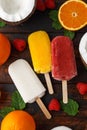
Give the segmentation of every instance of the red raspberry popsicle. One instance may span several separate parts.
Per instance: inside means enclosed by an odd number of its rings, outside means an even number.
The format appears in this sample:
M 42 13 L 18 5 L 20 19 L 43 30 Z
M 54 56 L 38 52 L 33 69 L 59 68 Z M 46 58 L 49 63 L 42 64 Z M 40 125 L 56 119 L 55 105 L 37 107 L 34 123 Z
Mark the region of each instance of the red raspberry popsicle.
M 76 76 L 77 74 L 76 64 L 74 52 L 73 48 L 73 44 L 69 37 L 63 36 L 56 36 L 52 41 L 51 47 L 52 51 L 52 77 L 57 80 L 62 81 L 63 97 L 63 102 L 66 103 L 68 102 L 67 85 L 67 80 L 69 80 Z

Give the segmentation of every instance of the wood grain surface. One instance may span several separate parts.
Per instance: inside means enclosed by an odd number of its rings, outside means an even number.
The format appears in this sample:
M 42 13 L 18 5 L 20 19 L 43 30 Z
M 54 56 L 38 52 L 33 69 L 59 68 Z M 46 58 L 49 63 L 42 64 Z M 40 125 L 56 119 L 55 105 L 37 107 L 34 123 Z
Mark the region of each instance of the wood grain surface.
M 77 90 L 76 88 L 76 84 L 81 81 L 87 83 L 87 71 L 82 62 L 80 58 L 79 52 L 78 49 L 80 40 L 83 35 L 87 30 L 87 26 L 82 29 L 76 32 L 75 38 L 73 40 L 75 54 L 77 67 L 78 73 L 78 75 L 74 78 L 72 80 L 68 81 L 68 86 L 69 98 L 71 98 L 75 100 L 79 103 L 79 111 L 77 115 L 73 117 L 68 115 L 61 110 L 58 112 L 53 111 L 49 112 L 52 114 L 52 119 L 48 120 L 45 117 L 36 103 L 32 103 L 32 104 L 27 103 L 25 110 L 26 111 L 30 113 L 34 117 L 36 124 L 36 130 L 50 130 L 54 127 L 62 125 L 65 125 L 73 129 L 74 130 L 87 130 L 87 95 L 81 96 Z M 22 58 L 28 61 L 31 65 L 33 68 L 30 53 L 27 44 L 27 48 L 22 52 L 19 52 L 15 50 L 12 44 L 13 39 L 18 38 L 22 38 L 26 40 L 27 43 L 27 41 L 28 35 L 33 32 L 38 30 L 42 30 L 47 31 L 51 39 L 58 35 L 63 35 L 63 31 L 61 30 L 56 30 L 52 28 L 52 22 L 50 18 L 49 20 L 48 14 L 50 10 L 46 10 L 45 12 L 35 11 L 35 12 L 27 21 L 20 25 L 16 26 L 12 26 L 8 25 L 3 28 L 0 28 L 0 32 L 4 33 L 9 39 L 12 45 L 11 54 L 8 60 L 4 65 L 0 66 L 0 90 L 2 91 L 2 95 L 0 99 L 0 109 L 6 106 L 10 106 L 11 101 L 11 97 L 12 93 L 13 92 L 17 89 L 16 88 L 11 79 L 8 73 L 8 65 L 17 59 Z M 46 106 L 47 108 L 49 103 L 49 102 L 52 98 L 56 97 L 59 100 L 63 99 L 62 98 L 61 86 L 61 82 L 57 81 L 52 78 L 51 73 L 50 74 L 54 90 L 55 93 L 51 95 L 50 95 L 47 90 L 46 93 L 44 97 L 42 97 L 42 100 Z M 46 83 L 43 75 L 39 74 L 37 75 L 41 81 L 44 85 L 46 88 Z M 66 0 L 59 0 L 58 2 L 58 6 L 60 6 Z M 1 121 L 3 119 L 1 118 L 0 118 Z M 87 2 L 86 0 L 83 1 Z

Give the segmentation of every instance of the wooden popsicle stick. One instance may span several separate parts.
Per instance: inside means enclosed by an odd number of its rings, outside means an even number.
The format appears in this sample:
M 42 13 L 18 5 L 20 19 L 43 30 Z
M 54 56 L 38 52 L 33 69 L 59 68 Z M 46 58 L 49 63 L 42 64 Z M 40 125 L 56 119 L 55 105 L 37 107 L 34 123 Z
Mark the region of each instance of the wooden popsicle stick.
M 47 86 L 49 94 L 53 94 L 54 93 L 51 81 L 49 73 L 46 73 L 44 74 Z
M 45 106 L 40 98 L 38 98 L 40 97 L 36 98 L 36 101 L 39 106 L 46 117 L 47 119 L 51 119 L 52 116 L 51 115 Z
M 68 94 L 67 85 L 67 81 L 66 80 L 62 80 L 62 91 L 63 97 L 63 101 L 65 104 L 68 103 Z

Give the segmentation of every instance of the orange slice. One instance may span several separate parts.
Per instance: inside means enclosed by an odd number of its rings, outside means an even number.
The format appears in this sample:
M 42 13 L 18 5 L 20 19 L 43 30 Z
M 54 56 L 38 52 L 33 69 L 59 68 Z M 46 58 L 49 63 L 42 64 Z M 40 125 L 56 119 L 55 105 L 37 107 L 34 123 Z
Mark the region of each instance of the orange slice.
M 58 14 L 58 18 L 61 24 L 65 29 L 69 30 L 74 31 L 78 30 L 82 28 L 86 25 L 87 25 L 87 4 L 84 2 L 80 0 L 69 0 L 67 1 L 63 4 L 60 6 Z

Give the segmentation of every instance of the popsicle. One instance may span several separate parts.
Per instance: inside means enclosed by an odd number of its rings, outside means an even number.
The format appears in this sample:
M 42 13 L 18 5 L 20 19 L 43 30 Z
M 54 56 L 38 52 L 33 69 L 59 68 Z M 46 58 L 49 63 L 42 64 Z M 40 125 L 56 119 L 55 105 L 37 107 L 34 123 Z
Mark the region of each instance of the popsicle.
M 51 117 L 51 116 L 49 112 L 43 103 L 40 98 L 43 96 L 44 96 L 46 90 L 45 88 L 40 81 L 30 66 L 26 60 L 22 59 L 19 59 L 10 64 L 8 68 L 8 72 L 12 79 L 19 92 L 23 99 L 25 103 L 32 103 L 36 101 L 40 107 L 47 118 L 50 119 Z
M 77 71 L 75 57 L 74 52 L 72 39 L 71 41 L 70 38 L 66 36 L 55 36 L 57 37 L 53 38 L 51 46 L 52 52 L 52 77 L 57 80 L 62 81 L 62 85 L 63 101 L 64 103 L 68 103 L 68 98 L 67 85 L 67 81 L 71 79 L 77 75 Z
M 51 44 L 48 34 L 44 31 L 37 31 L 35 32 L 34 32 L 28 36 L 28 43 L 31 56 L 33 64 L 34 70 L 35 72 L 39 73 L 44 74 L 46 81 L 49 93 L 52 94 L 54 93 L 51 81 L 49 74 L 49 73 L 51 70 Z

